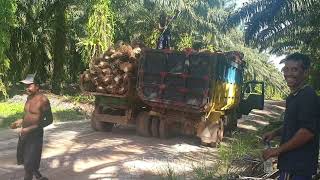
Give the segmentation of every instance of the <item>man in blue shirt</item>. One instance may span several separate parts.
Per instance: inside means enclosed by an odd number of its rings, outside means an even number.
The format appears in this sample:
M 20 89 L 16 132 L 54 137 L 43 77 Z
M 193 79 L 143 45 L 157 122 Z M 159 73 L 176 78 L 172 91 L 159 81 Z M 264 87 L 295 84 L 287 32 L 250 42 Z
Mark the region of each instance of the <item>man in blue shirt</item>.
M 319 113 L 318 115 L 319 107 L 318 98 L 314 89 L 306 84 L 309 72 L 310 64 L 310 60 L 308 56 L 300 53 L 295 53 L 288 56 L 280 62 L 286 64 L 282 70 L 286 81 L 289 87 L 291 92 L 286 101 L 286 107 L 284 119 L 284 123 L 282 127 L 274 131 L 266 133 L 263 137 L 264 141 L 269 141 L 277 136 L 281 136 L 280 147 L 268 149 L 263 151 L 263 158 L 266 160 L 272 157 L 278 157 L 278 167 L 280 171 L 280 180 L 311 180 L 312 176 L 316 173 L 318 161 L 319 147 L 319 137 L 318 133 L 319 119 Z

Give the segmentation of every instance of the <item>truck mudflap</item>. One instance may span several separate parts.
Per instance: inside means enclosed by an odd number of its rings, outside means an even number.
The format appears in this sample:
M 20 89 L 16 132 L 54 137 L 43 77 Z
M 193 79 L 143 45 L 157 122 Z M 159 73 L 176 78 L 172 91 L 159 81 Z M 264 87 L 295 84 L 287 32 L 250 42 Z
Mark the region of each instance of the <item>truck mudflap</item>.
M 224 134 L 224 128 L 223 121 L 221 120 L 214 122 L 200 122 L 198 125 L 197 131 L 197 135 L 201 140 L 201 144 L 207 146 L 215 147 L 219 145 L 223 138 Z
M 201 143 L 208 146 L 215 147 L 218 145 L 219 145 L 223 138 L 224 134 L 224 116 L 220 113 L 222 112 L 213 112 L 210 116 L 209 118 L 204 118 L 198 123 L 197 128 L 197 136 L 201 139 Z

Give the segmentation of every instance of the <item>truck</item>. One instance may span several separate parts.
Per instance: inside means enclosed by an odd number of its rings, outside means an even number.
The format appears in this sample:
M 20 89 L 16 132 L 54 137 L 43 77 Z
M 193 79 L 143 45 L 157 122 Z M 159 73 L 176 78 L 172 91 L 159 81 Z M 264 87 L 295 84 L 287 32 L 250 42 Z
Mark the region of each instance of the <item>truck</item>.
M 244 58 L 242 53 L 237 51 L 223 52 L 201 52 L 188 49 L 184 51 L 160 50 L 143 48 L 135 70 L 130 76 L 128 83 L 129 90 L 125 94 L 121 95 L 93 92 L 85 92 L 95 96 L 95 107 L 91 119 L 91 124 L 94 130 L 99 130 L 110 131 L 115 124 L 125 125 L 134 124 L 136 128 L 137 134 L 147 137 L 152 137 L 167 138 L 179 134 L 197 136 L 201 140 L 201 144 L 211 146 L 217 146 L 222 140 L 225 133 L 234 130 L 237 126 L 237 121 L 243 114 L 248 115 L 252 109 L 263 109 L 264 105 L 264 83 L 255 81 L 245 82 L 243 80 L 245 64 Z

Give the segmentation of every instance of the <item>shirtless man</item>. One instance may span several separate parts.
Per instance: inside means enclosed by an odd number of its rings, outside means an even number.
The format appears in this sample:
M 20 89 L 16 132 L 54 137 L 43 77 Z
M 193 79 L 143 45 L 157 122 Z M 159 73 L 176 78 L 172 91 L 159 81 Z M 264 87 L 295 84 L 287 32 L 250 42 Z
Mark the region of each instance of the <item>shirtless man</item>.
M 43 139 L 43 128 L 47 126 L 52 123 L 53 119 L 51 110 L 50 103 L 47 97 L 39 92 L 39 83 L 34 80 L 34 75 L 28 75 L 26 79 L 20 82 L 25 83 L 28 97 L 24 107 L 24 114 L 23 119 L 18 120 L 11 125 L 11 128 L 22 126 L 20 132 L 17 150 L 17 158 L 18 164 L 24 164 L 25 173 L 24 180 L 32 180 L 34 175 L 38 180 L 45 180 L 47 179 L 40 174 L 39 169 L 42 151 Z

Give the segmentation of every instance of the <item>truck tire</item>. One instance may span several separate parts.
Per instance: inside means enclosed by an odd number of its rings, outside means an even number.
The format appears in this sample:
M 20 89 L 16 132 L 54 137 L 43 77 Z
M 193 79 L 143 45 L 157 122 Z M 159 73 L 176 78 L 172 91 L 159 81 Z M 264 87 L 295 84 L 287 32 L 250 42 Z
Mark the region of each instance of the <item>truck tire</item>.
M 115 126 L 113 125 L 115 124 L 107 122 L 103 122 L 92 119 L 91 120 L 91 126 L 94 130 L 98 131 L 102 131 L 109 132 L 113 130 L 111 129 Z
M 114 125 L 113 123 L 106 122 L 102 122 L 95 119 L 95 114 L 99 113 L 99 109 L 98 108 L 94 108 L 96 109 L 94 110 L 91 118 L 91 127 L 96 131 L 105 131 L 109 132 L 113 130 L 112 129 Z
M 153 137 L 159 137 L 159 130 L 160 120 L 156 117 L 152 117 L 151 121 L 152 120 L 151 130 L 152 134 Z
M 140 112 L 137 117 L 136 122 L 137 120 L 137 128 L 136 126 L 137 133 L 138 135 L 146 137 L 150 137 L 151 135 L 151 123 L 150 114 L 149 116 L 148 112 L 142 111 L 144 112 Z
M 164 120 L 160 120 L 159 125 L 159 137 L 162 139 L 167 139 L 169 136 L 169 127 L 166 121 Z

